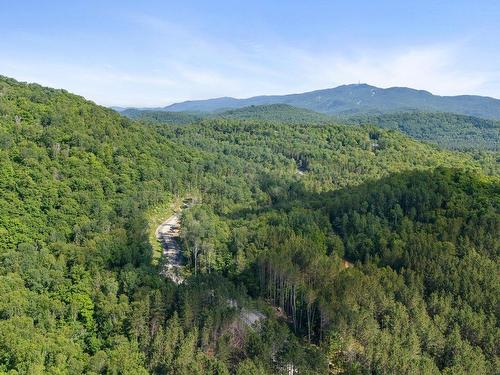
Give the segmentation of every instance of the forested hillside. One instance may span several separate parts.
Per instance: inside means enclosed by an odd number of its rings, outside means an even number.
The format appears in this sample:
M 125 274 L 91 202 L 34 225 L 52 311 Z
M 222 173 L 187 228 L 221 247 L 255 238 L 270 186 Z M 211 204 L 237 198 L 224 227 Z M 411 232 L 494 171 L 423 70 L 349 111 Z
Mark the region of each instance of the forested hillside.
M 145 121 L 149 121 L 155 123 L 160 123 L 172 125 L 180 125 L 191 124 L 196 122 L 207 116 L 208 114 L 184 112 L 155 111 L 153 110 L 142 110 L 129 108 L 122 111 L 119 113 L 122 115 L 132 119 L 136 119 Z
M 475 155 L 441 150 L 386 129 L 325 124 L 317 125 L 257 120 L 207 119 L 192 125 L 172 126 L 135 121 L 66 92 L 0 78 L 0 367 L 0 372 L 14 373 L 207 374 L 340 374 L 399 373 L 498 374 L 499 219 L 500 189 L 497 152 Z M 186 281 L 178 286 L 161 276 L 152 262 L 152 249 L 148 239 L 147 211 L 188 195 L 196 198 L 197 204 L 185 210 L 180 224 Z M 248 311 L 257 311 L 266 317 L 253 326 L 245 321 Z
M 476 117 L 448 113 L 406 112 L 388 113 L 375 115 L 331 116 L 312 111 L 283 104 L 275 104 L 247 107 L 215 113 L 202 113 L 155 111 L 128 109 L 120 113 L 130 118 L 157 123 L 171 125 L 186 125 L 199 122 L 203 119 L 223 119 L 252 120 L 262 122 L 309 125 L 346 124 L 364 126 L 368 124 L 383 128 L 399 131 L 415 139 L 433 143 L 442 148 L 454 150 L 485 151 L 498 151 L 500 147 L 500 123 L 496 121 L 483 119 Z
M 288 197 L 263 210 L 253 210 L 228 220 L 234 236 L 229 245 L 237 255 L 229 271 L 245 283 L 252 295 L 265 298 L 283 310 L 294 333 L 321 346 L 332 373 L 401 373 L 492 374 L 497 372 L 498 336 L 497 308 L 499 288 L 498 277 L 499 185 L 474 174 L 444 169 L 433 171 L 413 172 L 393 175 L 384 179 L 333 193 L 304 194 L 292 199 Z M 355 265 L 344 270 L 342 257 L 346 258 Z
M 384 128 L 398 130 L 410 136 L 415 139 L 427 141 L 448 149 L 463 150 L 487 150 L 500 151 L 500 122 L 450 113 L 401 112 L 403 113 L 357 116 L 349 117 L 341 120 L 342 122 L 356 124 L 360 125 L 369 124 Z
M 119 113 L 129 118 L 158 123 L 172 125 L 186 125 L 196 123 L 203 119 L 225 119 L 254 120 L 272 122 L 278 122 L 290 124 L 318 124 L 333 123 L 334 119 L 327 115 L 312 111 L 283 104 L 276 104 L 272 105 L 251 106 L 232 110 L 222 111 L 214 113 L 202 112 L 175 112 L 152 110 L 127 109 Z
M 0 195 L 0 284 L 2 299 L 0 306 L 0 370 L 29 374 L 38 373 L 146 373 L 146 352 L 142 335 L 157 333 L 148 328 L 155 310 L 159 313 L 169 309 L 173 292 L 149 266 L 151 253 L 145 237 L 144 209 L 186 189 L 190 174 L 188 161 L 194 157 L 186 150 L 165 140 L 159 141 L 152 132 L 109 110 L 62 91 L 49 89 L 36 85 L 25 85 L 3 77 L 0 82 Z
M 284 104 L 272 104 L 270 105 L 261 105 L 247 107 L 225 111 L 217 115 L 218 118 L 231 119 L 252 120 L 261 121 L 280 122 L 290 124 L 306 124 L 310 123 L 315 124 L 325 124 L 334 122 L 332 117 L 313 111 Z
M 414 141 L 398 132 L 368 126 L 364 127 L 355 127 L 347 125 L 324 125 L 302 124 L 298 125 L 255 121 L 237 121 L 219 119 L 203 121 L 193 126 L 171 127 L 157 126 L 158 131 L 169 139 L 196 148 L 205 152 L 218 154 L 217 158 L 229 159 L 228 166 L 246 164 L 249 168 L 262 168 L 266 171 L 274 171 L 282 178 L 293 177 L 297 182 L 295 186 L 304 186 L 307 190 L 322 191 L 355 185 L 370 179 L 380 178 L 391 172 L 415 169 L 431 168 L 441 165 L 477 170 L 496 175 L 500 173 L 495 153 L 488 153 L 481 155 L 444 151 L 430 145 Z

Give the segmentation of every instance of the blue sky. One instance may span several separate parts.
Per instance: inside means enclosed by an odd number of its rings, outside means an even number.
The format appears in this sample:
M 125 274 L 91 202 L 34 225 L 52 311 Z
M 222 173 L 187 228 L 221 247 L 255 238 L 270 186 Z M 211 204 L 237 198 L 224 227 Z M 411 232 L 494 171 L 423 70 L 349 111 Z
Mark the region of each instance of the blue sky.
M 406 86 L 427 90 L 440 95 L 475 94 L 500 97 L 500 1 L 438 1 L 382 1 L 187 1 L 91 1 L 46 1 L 0 0 L 0 74 L 67 90 L 82 95 L 103 105 L 144 106 L 163 106 L 177 101 L 224 96 L 245 97 L 262 94 L 280 94 L 306 91 L 360 82 L 383 87 Z

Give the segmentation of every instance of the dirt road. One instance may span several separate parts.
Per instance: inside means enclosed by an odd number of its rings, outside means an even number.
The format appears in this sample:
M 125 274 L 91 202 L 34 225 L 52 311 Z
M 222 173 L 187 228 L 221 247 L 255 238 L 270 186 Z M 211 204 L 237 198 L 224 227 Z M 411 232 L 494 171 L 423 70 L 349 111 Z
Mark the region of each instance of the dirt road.
M 171 279 L 171 280 L 177 284 L 183 283 L 184 279 L 181 274 L 182 258 L 181 249 L 178 242 L 180 227 L 180 213 L 176 213 L 171 216 L 156 229 L 156 237 L 161 242 L 163 250 L 163 254 L 160 265 L 160 274 Z

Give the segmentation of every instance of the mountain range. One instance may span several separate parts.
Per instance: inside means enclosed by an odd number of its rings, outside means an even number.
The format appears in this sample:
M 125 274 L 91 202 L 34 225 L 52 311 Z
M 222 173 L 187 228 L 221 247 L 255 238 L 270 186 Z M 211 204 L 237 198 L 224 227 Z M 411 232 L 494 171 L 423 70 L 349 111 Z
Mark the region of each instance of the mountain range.
M 496 120 L 500 119 L 500 100 L 490 97 L 470 95 L 448 96 L 438 96 L 426 91 L 404 87 L 380 88 L 366 84 L 350 84 L 328 89 L 319 90 L 297 94 L 265 96 L 259 96 L 243 99 L 228 97 L 188 101 L 177 103 L 161 108 L 153 109 L 174 112 L 214 112 L 240 108 L 255 105 L 286 104 L 327 114 L 344 115 L 373 114 L 416 110 L 430 112 L 447 112 L 467 115 Z

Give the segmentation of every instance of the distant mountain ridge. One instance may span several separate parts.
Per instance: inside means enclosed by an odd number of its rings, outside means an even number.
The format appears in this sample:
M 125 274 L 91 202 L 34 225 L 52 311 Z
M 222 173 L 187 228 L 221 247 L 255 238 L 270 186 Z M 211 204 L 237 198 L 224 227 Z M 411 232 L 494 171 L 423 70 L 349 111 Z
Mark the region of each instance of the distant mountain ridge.
M 439 96 L 423 90 L 418 90 L 404 87 L 380 88 L 366 84 L 351 84 L 328 89 L 319 90 L 297 94 L 265 96 L 259 96 L 243 99 L 228 97 L 188 101 L 177 103 L 161 108 L 154 109 L 173 112 L 213 112 L 240 108 L 255 105 L 286 104 L 326 114 L 344 115 L 373 114 L 416 110 L 431 112 L 447 112 L 498 120 L 500 119 L 500 100 L 489 97 L 471 95 L 449 96 Z

